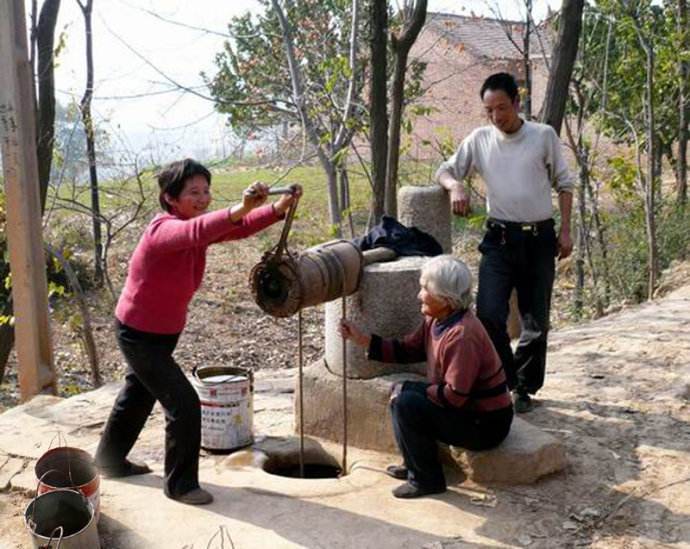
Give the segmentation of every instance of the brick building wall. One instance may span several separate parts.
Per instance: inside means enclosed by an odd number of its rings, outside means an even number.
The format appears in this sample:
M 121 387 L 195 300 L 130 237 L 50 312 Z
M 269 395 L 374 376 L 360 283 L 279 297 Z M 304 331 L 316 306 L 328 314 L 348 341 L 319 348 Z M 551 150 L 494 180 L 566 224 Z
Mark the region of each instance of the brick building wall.
M 435 14 L 429 14 L 429 19 L 412 49 L 410 57 L 427 63 L 423 86 L 426 91 L 423 96 L 416 100 L 414 104 L 432 108 L 431 113 L 414 117 L 412 135 L 408 136 L 409 156 L 418 159 L 434 160 L 440 158 L 440 143 L 458 143 L 475 128 L 487 123 L 479 95 L 481 84 L 492 73 L 503 71 L 513 73 L 519 81 L 524 80 L 522 63 L 519 52 L 513 46 L 498 22 L 493 20 Z M 538 114 L 544 97 L 548 76 L 542 56 L 535 56 L 533 60 L 533 86 L 532 109 L 534 117 Z M 533 51 L 539 51 L 535 44 Z

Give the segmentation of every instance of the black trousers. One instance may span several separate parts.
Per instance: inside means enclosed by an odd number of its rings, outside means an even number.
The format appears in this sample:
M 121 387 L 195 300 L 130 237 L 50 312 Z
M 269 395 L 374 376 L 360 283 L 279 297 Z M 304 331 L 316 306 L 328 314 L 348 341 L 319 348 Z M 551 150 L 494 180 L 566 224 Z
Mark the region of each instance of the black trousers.
M 116 335 L 119 346 L 128 364 L 124 386 L 117 397 L 95 455 L 97 464 L 102 467 L 116 467 L 122 464 L 136 441 L 156 401 L 160 402 L 165 412 L 166 424 L 165 455 L 165 493 L 171 496 L 178 496 L 198 487 L 198 467 L 201 436 L 201 416 L 199 399 L 196 392 L 172 356 L 180 334 L 163 335 L 141 332 L 116 321 Z
M 546 354 L 551 298 L 554 278 L 557 243 L 553 219 L 530 225 L 532 226 L 488 220 L 487 231 L 479 247 L 481 254 L 477 300 L 477 315 L 487 331 L 502 361 L 510 388 L 534 394 L 543 386 L 546 366 Z M 522 325 L 522 332 L 514 355 L 507 330 L 510 294 L 516 288 Z
M 391 411 L 395 437 L 408 471 L 408 480 L 411 484 L 434 489 L 444 489 L 446 485 L 442 467 L 438 457 L 438 441 L 455 446 L 477 451 L 495 447 L 505 439 L 509 431 L 513 415 L 512 406 L 494 412 L 474 413 L 455 408 L 440 407 L 427 398 L 426 391 L 429 383 L 405 381 L 398 395 L 391 400 Z

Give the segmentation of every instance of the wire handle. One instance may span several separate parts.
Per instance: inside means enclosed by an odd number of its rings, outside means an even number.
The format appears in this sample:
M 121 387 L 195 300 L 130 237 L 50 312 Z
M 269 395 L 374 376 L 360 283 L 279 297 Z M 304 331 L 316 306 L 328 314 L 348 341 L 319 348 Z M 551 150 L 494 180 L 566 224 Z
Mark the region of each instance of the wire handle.
M 55 549 L 60 549 L 64 533 L 63 526 L 58 526 L 53 529 L 51 533 L 47 545 L 40 545 L 38 549 L 52 549 L 52 543 L 56 533 L 59 531 L 59 537 L 57 540 L 57 544 Z
M 55 435 L 51 439 L 48 449 L 49 450 L 53 448 L 53 444 L 57 438 L 57 443 L 56 447 L 63 447 L 67 446 L 67 439 L 65 435 L 59 430 L 57 430 Z

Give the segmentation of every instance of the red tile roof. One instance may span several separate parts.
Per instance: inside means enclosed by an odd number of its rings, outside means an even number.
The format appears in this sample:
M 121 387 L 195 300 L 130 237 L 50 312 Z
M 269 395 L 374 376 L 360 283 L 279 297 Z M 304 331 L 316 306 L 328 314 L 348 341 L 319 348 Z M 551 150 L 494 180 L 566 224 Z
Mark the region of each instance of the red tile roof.
M 470 16 L 436 13 L 428 13 L 424 32 L 431 32 L 438 35 L 454 45 L 463 47 L 475 56 L 493 59 L 521 59 L 522 37 L 524 22 L 503 20 L 477 16 Z M 532 32 L 530 43 L 531 57 L 539 57 L 543 55 L 542 46 L 536 32 Z M 547 33 L 542 29 L 539 33 L 543 47 L 548 54 L 550 50 Z M 511 38 L 519 46 L 520 50 L 511 42 Z

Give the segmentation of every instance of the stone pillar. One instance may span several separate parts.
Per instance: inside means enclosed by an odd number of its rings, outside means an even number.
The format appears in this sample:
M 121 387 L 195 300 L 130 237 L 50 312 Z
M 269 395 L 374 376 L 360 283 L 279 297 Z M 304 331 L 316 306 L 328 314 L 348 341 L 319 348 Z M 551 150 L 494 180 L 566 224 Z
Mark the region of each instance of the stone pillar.
M 439 185 L 434 184 L 430 186 L 403 186 L 398 193 L 398 218 L 401 223 L 409 227 L 413 226 L 433 236 L 443 248 L 444 253 L 452 253 L 450 200 L 447 191 Z
M 419 290 L 419 279 L 422 267 L 429 257 L 402 257 L 395 261 L 371 264 L 365 267 L 359 290 L 348 298 L 347 317 L 368 332 L 377 334 L 383 337 L 401 337 L 414 330 L 422 321 L 419 302 L 417 298 Z M 396 372 L 425 372 L 425 364 L 386 364 L 366 359 L 366 350 L 347 341 L 347 373 L 350 378 L 367 379 Z M 335 374 L 342 375 L 343 370 L 342 357 L 342 339 L 337 330 L 342 314 L 342 303 L 340 298 L 325 304 L 325 359 L 328 369 Z

